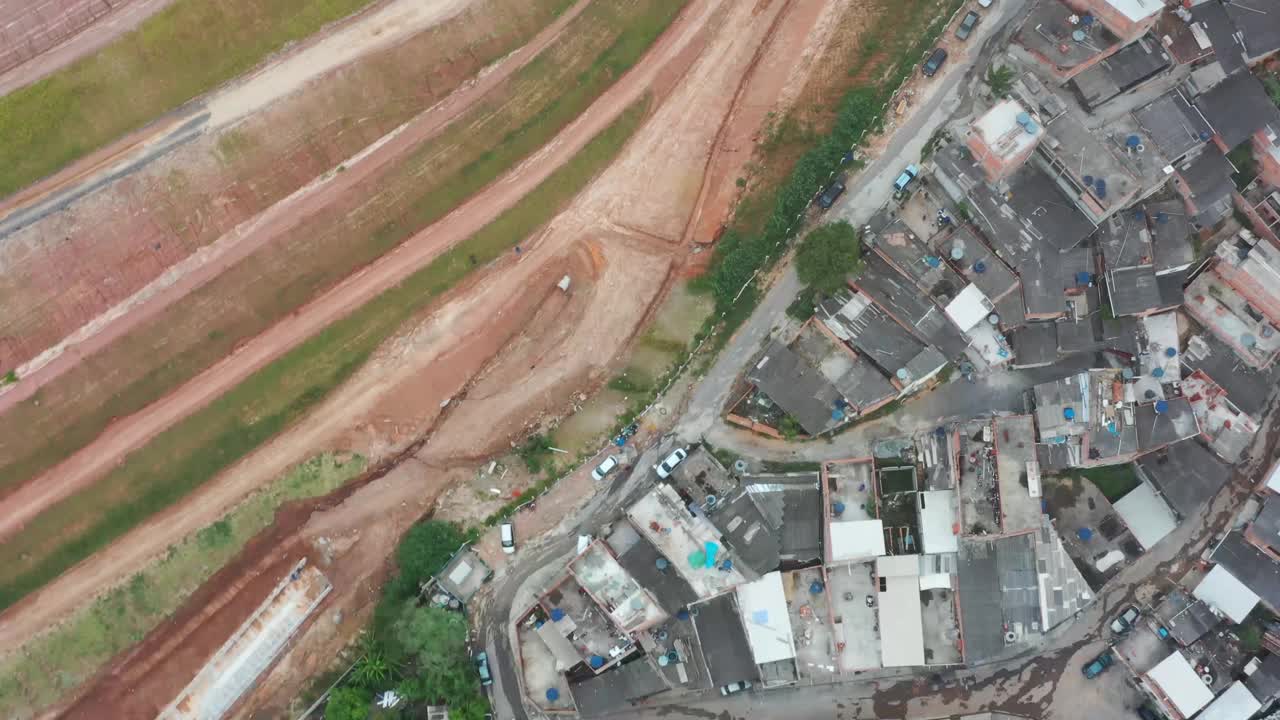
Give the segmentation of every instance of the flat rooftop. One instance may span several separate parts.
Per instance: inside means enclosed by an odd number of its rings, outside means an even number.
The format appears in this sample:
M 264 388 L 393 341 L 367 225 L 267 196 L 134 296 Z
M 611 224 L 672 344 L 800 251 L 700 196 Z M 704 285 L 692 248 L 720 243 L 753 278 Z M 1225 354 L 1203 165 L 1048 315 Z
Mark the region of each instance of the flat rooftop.
M 718 547 L 720 542 L 720 532 L 703 516 L 690 513 L 677 493 L 670 486 L 658 485 L 627 510 L 627 516 L 634 526 L 671 564 L 702 599 L 720 593 L 746 580 L 736 568 L 727 571 L 722 569 L 720 561 L 710 568 L 701 563 L 694 567 L 693 561 L 705 555 L 707 544 L 711 543 Z M 720 553 L 716 560 L 721 560 L 726 553 Z
M 707 516 L 722 534 L 722 541 L 726 549 L 734 555 L 735 563 L 741 563 L 758 576 L 777 569 L 780 562 L 780 548 L 777 535 L 751 494 L 744 489 L 733 496 L 722 500 Z
M 1212 135 L 1212 130 L 1199 112 L 1179 89 L 1175 88 L 1145 105 L 1133 111 L 1134 118 L 1150 140 L 1171 160 L 1176 161 L 1204 145 Z
M 649 541 L 641 536 L 630 523 L 615 523 L 614 531 L 605 540 L 617 555 L 619 563 L 644 587 L 648 590 L 667 613 L 673 615 L 698 599 L 697 594 L 684 578 L 670 568 L 671 560 L 663 557 Z M 667 563 L 665 567 L 659 568 L 659 559 Z
M 1144 36 L 1076 76 L 1072 81 L 1085 105 L 1092 110 L 1160 73 L 1172 64 L 1171 58 L 1159 43 L 1149 36 Z
M 1146 203 L 1143 209 L 1153 237 L 1154 264 L 1157 272 L 1161 274 L 1188 267 L 1195 259 L 1195 250 L 1192 238 L 1195 231 L 1181 201 L 1176 199 L 1171 199 Z
M 961 267 L 965 280 L 978 286 L 987 297 L 996 301 L 1015 291 L 1019 283 L 1017 276 L 990 248 L 984 240 L 980 239 L 967 225 L 945 235 L 940 234 L 933 239 L 938 252 L 948 257 L 958 254 L 962 257 L 956 261 Z
M 965 662 L 972 664 L 995 658 L 1007 648 L 1006 633 L 1013 632 L 1015 642 L 1025 636 L 1039 632 L 1040 616 L 1039 587 L 1033 537 L 1029 534 L 985 539 L 968 538 L 962 541 L 959 559 L 959 603 L 963 633 Z
M 898 392 L 886 375 L 865 357 L 842 343 L 829 332 L 824 324 L 816 320 L 805 323 L 791 348 L 820 372 L 850 404 L 857 414 L 897 397 Z
M 919 291 L 927 295 L 951 297 L 963 287 L 965 283 L 956 272 L 899 218 L 881 232 L 864 238 L 864 243 L 870 246 L 900 273 L 915 282 Z
M 617 659 L 626 654 L 633 645 L 632 641 L 618 629 L 607 610 L 596 603 L 572 575 L 564 578 L 540 599 L 551 621 L 550 625 L 564 637 L 569 639 L 579 654 L 582 661 L 588 661 L 594 655 L 608 660 Z
M 842 399 L 838 390 L 818 369 L 806 363 L 802 357 L 780 342 L 773 341 L 764 354 L 747 373 L 747 379 L 800 424 L 808 435 L 818 435 L 835 428 L 842 422 L 839 416 L 833 415 Z
M 1023 153 L 1036 144 L 1043 135 L 1045 131 L 1037 118 L 1034 123 L 1032 132 L 1018 120 L 1031 117 L 1025 108 L 1016 100 L 1006 99 L 997 102 L 973 122 L 972 127 L 984 144 L 999 156 L 1004 158 L 1015 157 Z
M 1232 75 L 1197 98 L 1195 104 L 1208 123 L 1219 136 L 1226 147 L 1233 148 L 1248 140 L 1253 133 L 1268 126 L 1280 131 L 1280 111 L 1270 100 L 1260 80 L 1250 72 L 1239 72 Z M 1250 22 L 1254 22 L 1252 13 Z
M 693 610 L 693 620 L 713 687 L 741 681 L 757 682 L 760 678 L 760 673 L 752 655 L 750 643 L 742 623 L 734 593 L 725 593 L 697 604 Z
M 1087 26 L 1080 22 L 1072 23 L 1071 18 L 1079 18 L 1077 11 L 1059 0 L 1037 0 L 1015 37 L 1016 42 L 1060 73 L 1070 72 L 1107 51 L 1120 40 L 1099 22 L 1094 22 Z
M 743 488 L 761 510 L 778 541 L 780 559 L 785 561 L 806 563 L 820 560 L 822 556 L 822 520 L 824 516 L 819 473 L 788 473 L 743 476 Z
M 959 464 L 962 535 L 985 535 L 1001 532 L 1001 516 L 999 510 L 999 481 L 997 476 L 993 442 L 994 438 L 991 420 L 975 420 L 962 424 L 959 433 L 960 459 Z
M 1175 443 L 1162 451 L 1145 456 L 1138 461 L 1139 472 L 1156 487 L 1172 508 L 1183 518 L 1193 518 L 1219 490 L 1229 477 L 1230 469 L 1194 438 Z
M 582 681 L 568 683 L 579 717 L 592 718 L 600 717 L 626 709 L 636 702 L 665 691 L 669 689 L 662 677 L 646 658 L 641 658 Z
M 1002 529 L 1005 534 L 1021 532 L 1039 527 L 1041 514 L 1040 489 L 1035 487 L 1035 496 L 1029 486 L 1028 465 L 1037 462 L 1035 451 L 1035 428 L 1033 418 L 1028 415 L 995 418 L 994 438 L 996 453 L 1002 517 Z
M 639 584 L 621 565 L 602 542 L 598 541 L 591 545 L 571 563 L 570 568 L 578 582 L 594 600 L 605 608 L 613 622 L 625 632 L 633 632 L 653 625 L 666 619 L 668 615 L 648 591 Z
M 826 569 L 826 574 L 833 620 L 832 631 L 838 645 L 836 651 L 839 669 L 844 673 L 879 668 L 881 642 L 876 609 L 877 587 L 874 577 L 874 561 L 830 565 Z
M 477 592 L 492 573 L 491 569 L 484 563 L 476 553 L 469 548 L 463 548 L 457 552 L 436 576 L 439 586 L 461 602 L 466 603 Z
M 1260 417 L 1265 408 L 1269 393 L 1259 392 L 1259 388 L 1273 388 L 1280 385 L 1280 365 L 1273 365 L 1269 370 L 1259 370 L 1246 363 L 1232 347 L 1211 333 L 1200 332 L 1189 339 L 1181 356 L 1183 363 L 1192 369 L 1202 371 L 1226 391 L 1230 402 L 1252 417 Z
M 858 289 L 870 296 L 898 323 L 912 332 L 914 336 L 935 347 L 946 357 L 951 358 L 961 356 L 968 344 L 957 328 L 952 325 L 941 309 L 878 254 L 867 255 L 864 270 L 854 281 Z M 904 365 L 920 351 L 902 360 Z M 863 349 L 875 359 L 875 353 L 869 349 Z
M 889 556 L 876 559 L 876 572 L 880 584 L 877 601 L 879 622 L 881 629 L 881 664 L 885 667 L 917 666 L 925 664 L 922 610 L 918 556 L 914 555 Z
M 1089 413 L 1088 405 L 1090 380 L 1087 371 L 1060 379 L 1039 384 L 1033 387 L 1035 405 L 1036 423 L 1039 429 L 1041 440 L 1047 442 L 1052 439 L 1082 435 L 1086 432 Z
M 1215 627 L 1222 620 L 1207 604 L 1192 597 L 1178 588 L 1174 588 L 1153 607 L 1154 615 L 1169 632 L 1176 642 L 1185 647 L 1197 641 Z
M 1176 168 L 1196 209 L 1194 220 L 1201 227 L 1211 227 L 1230 212 L 1235 185 L 1232 175 L 1236 172 L 1234 166 L 1216 146 L 1209 145 L 1193 158 L 1180 162 Z
M 1280 604 L 1280 564 L 1245 540 L 1243 533 L 1237 530 L 1230 533 L 1226 537 L 1212 553 L 1211 561 L 1220 565 L 1254 593 L 1274 611 Z

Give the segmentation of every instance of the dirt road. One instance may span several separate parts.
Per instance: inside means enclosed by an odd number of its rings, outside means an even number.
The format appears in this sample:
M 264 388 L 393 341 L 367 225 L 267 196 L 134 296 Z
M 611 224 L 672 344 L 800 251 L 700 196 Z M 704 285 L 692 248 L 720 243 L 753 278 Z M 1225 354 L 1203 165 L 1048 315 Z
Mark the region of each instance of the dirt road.
M 92 481 L 131 450 L 141 446 L 160 431 L 213 399 L 311 334 L 392 285 L 490 221 L 548 175 L 607 122 L 584 129 L 578 141 L 516 185 L 514 176 L 479 196 L 438 224 L 449 229 L 434 236 L 430 227 L 396 250 L 239 350 L 158 403 L 113 425 L 102 437 L 36 480 L 26 483 L 0 501 L 0 540 L 17 530 L 43 510 Z M 217 276 L 309 215 L 373 176 L 381 168 L 441 130 L 549 45 L 587 3 L 581 2 L 545 29 L 529 44 L 503 61 L 500 65 L 344 164 L 344 172 L 331 172 L 241 226 L 186 262 L 176 267 L 106 315 L 106 321 L 73 336 L 74 343 L 64 347 L 27 376 L 8 393 L 0 394 L 0 412 L 31 396 L 40 387 L 75 365 L 83 356 L 104 347 L 155 317 L 171 304 Z M 611 122 L 621 104 L 602 117 Z
M 109 432 L 38 480 L 28 484 L 0 503 L 0 514 L 9 533 L 44 508 L 93 481 L 127 453 L 218 396 L 289 349 L 434 259 L 449 247 L 480 229 L 546 178 L 637 99 L 654 88 L 664 76 L 678 78 L 697 55 L 704 28 L 719 3 L 701 0 L 688 7 L 636 66 L 538 154 L 432 226 L 339 285 L 146 410 L 118 421 Z M 98 556 L 85 561 L 0 616 L 0 647 L 18 647 L 22 639 L 132 572 L 168 545 L 155 539 L 182 536 L 216 520 L 235 501 L 261 482 L 262 477 L 273 477 L 299 457 L 295 453 L 275 467 L 254 461 L 254 479 L 232 491 L 221 481 L 205 489 L 222 493 L 223 502 L 209 502 L 209 493 L 198 491 L 187 502 L 130 533 Z M 332 417 L 344 417 L 348 411 L 328 409 Z M 314 442 L 301 446 L 314 449 L 323 445 Z M 243 461 L 231 475 L 246 466 Z
M 3 618 L 0 643 L 14 648 L 35 626 L 52 621 L 94 593 L 137 570 L 171 541 L 219 517 L 226 507 L 307 452 L 364 434 L 389 454 L 399 426 L 406 442 L 440 425 L 413 459 L 386 480 L 374 481 L 342 505 L 316 515 L 300 534 L 310 557 L 322 556 L 336 591 L 244 711 L 290 699 L 309 674 L 328 663 L 358 627 L 373 598 L 371 588 L 405 524 L 422 514 L 421 499 L 435 497 L 449 477 L 432 469 L 451 459 L 471 457 L 507 440 L 502 434 L 542 415 L 559 412 L 573 395 L 599 386 L 647 320 L 653 306 L 673 280 L 672 262 L 683 261 L 689 248 L 681 240 L 693 214 L 708 165 L 718 151 L 713 140 L 744 115 L 733 113 L 743 76 L 781 90 L 790 68 L 760 73 L 761 52 L 787 52 L 776 43 L 806 37 L 794 26 L 812 27 L 815 15 L 783 0 L 748 5 L 725 0 L 698 0 L 682 15 L 635 70 L 608 97 L 588 113 L 612 114 L 637 92 L 651 91 L 659 107 L 616 163 L 517 256 L 511 254 L 450 293 L 416 329 L 384 347 L 373 361 L 310 417 L 171 510 L 74 569 Z M 125 654 L 91 695 L 93 707 L 145 707 L 139 702 L 157 702 L 195 672 L 192 647 L 210 651 L 222 640 L 193 635 L 198 616 L 184 613 L 160 630 L 136 653 Z M 533 163 L 557 163 L 572 141 L 562 138 L 500 185 L 521 186 Z M 573 279 L 567 295 L 554 285 L 566 273 Z M 250 611 L 257 601 L 248 596 L 236 604 Z M 470 204 L 444 221 L 458 222 Z M 565 134 L 590 134 L 575 124 Z M 240 566 L 240 573 L 258 572 L 251 563 Z M 141 669 L 165 667 L 164 677 Z

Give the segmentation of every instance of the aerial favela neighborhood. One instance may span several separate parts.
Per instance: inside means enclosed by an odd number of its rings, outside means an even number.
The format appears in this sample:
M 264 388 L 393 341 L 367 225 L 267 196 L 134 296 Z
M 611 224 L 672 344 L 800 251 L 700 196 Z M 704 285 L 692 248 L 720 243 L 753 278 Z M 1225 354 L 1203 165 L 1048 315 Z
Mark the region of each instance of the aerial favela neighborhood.
M 0 717 L 19 719 L 549 720 L 578 718 L 922 720 L 1272 720 L 1280 706 L 1280 0 L 0 0 Z

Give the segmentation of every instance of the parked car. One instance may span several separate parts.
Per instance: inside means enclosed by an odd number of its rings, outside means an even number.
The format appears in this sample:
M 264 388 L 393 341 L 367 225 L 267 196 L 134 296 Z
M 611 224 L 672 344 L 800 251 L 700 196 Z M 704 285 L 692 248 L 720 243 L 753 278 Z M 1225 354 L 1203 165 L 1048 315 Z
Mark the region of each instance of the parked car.
M 1137 708 L 1137 713 L 1141 720 L 1165 720 L 1162 715 L 1161 715 L 1144 704 Z
M 474 662 L 478 672 L 482 686 L 490 686 L 493 682 L 487 658 L 487 653 L 482 651 L 474 657 Z
M 1108 651 L 1096 657 L 1094 660 L 1083 666 L 1082 671 L 1086 679 L 1093 679 L 1097 677 L 1101 674 L 1114 663 L 1114 656 Z
M 919 175 L 919 169 L 916 165 L 912 164 L 906 167 L 903 172 L 899 175 L 894 184 L 894 190 L 898 192 L 905 190 L 908 185 Z
M 687 451 L 683 448 L 678 448 L 670 454 L 659 464 L 654 466 L 654 468 L 660 478 L 667 479 L 675 467 L 687 457 Z
M 723 696 L 729 696 L 749 689 L 753 686 L 751 682 L 747 681 L 741 681 L 722 686 L 719 688 L 720 692 Z
M 514 538 L 514 529 L 512 523 L 508 522 L 500 525 L 500 539 L 503 552 L 509 554 L 514 554 L 516 550 L 516 546 Z
M 1131 605 L 1124 610 L 1110 625 L 1111 631 L 1116 634 L 1124 634 L 1129 632 L 1134 626 L 1141 613 L 1137 607 Z
M 598 481 L 602 480 L 605 476 L 618 467 L 619 463 L 617 457 L 612 455 L 607 457 L 604 461 L 595 468 L 591 473 L 594 480 Z
M 948 56 L 946 50 L 942 48 L 935 48 L 923 65 L 922 70 L 923 75 L 927 77 L 931 77 L 935 75 L 945 62 Z
M 824 210 L 830 209 L 836 200 L 845 190 L 846 186 L 842 178 L 838 178 L 828 186 L 823 192 L 818 199 L 819 206 Z
M 964 17 L 956 29 L 955 36 L 961 40 L 966 40 L 971 34 L 980 20 L 980 15 L 975 11 L 969 11 Z

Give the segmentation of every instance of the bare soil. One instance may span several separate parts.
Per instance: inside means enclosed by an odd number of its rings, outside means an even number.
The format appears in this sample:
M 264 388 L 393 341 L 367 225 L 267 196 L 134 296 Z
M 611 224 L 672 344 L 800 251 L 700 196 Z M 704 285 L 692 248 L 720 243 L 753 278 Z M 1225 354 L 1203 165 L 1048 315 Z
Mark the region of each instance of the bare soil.
M 353 305 L 426 260 L 453 236 L 462 236 L 518 197 L 631 101 L 648 91 L 659 105 L 621 158 L 540 235 L 459 286 L 405 334 L 391 342 L 314 414 L 174 507 L 0 616 L 0 646 L 13 647 L 146 563 L 172 541 L 216 519 L 233 503 L 316 447 L 347 447 L 389 462 L 396 470 L 349 486 L 328 499 L 282 513 L 279 523 L 143 644 L 117 658 L 73 711 L 118 717 L 150 716 L 167 702 L 256 605 L 289 559 L 305 554 L 323 567 L 336 588 L 238 714 L 267 716 L 296 696 L 308 677 L 324 667 L 350 642 L 370 610 L 400 532 L 431 508 L 438 494 L 490 454 L 505 454 L 520 435 L 569 411 L 575 399 L 594 392 L 619 366 L 688 257 L 687 233 L 722 136 L 751 136 L 754 131 L 732 126 L 764 115 L 733 112 L 743 96 L 774 107 L 793 66 L 772 63 L 762 82 L 776 88 L 774 98 L 737 92 L 743 78 L 760 74 L 759 49 L 782 38 L 814 41 L 814 15 L 785 0 L 738 3 L 731 0 L 695 0 L 634 70 L 532 161 L 383 261 L 350 279 L 279 327 L 257 338 L 200 379 L 201 388 L 180 390 L 158 406 L 171 414 L 147 413 L 147 423 L 166 424 L 186 406 L 244 376 L 242 370 L 315 330 L 328 313 Z M 130 445 L 127 435 L 98 449 L 99 457 L 116 457 Z M 555 287 L 566 273 L 572 281 L 567 294 Z M 238 582 L 247 589 L 218 604 Z

